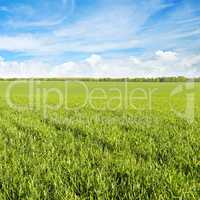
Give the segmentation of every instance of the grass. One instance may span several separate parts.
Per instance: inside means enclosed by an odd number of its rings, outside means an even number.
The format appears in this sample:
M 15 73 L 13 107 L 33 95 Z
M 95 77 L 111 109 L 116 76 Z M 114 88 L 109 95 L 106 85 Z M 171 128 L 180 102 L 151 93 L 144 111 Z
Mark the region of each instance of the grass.
M 68 83 L 68 93 L 63 81 L 47 81 L 35 83 L 31 107 L 27 109 L 13 109 L 8 106 L 6 99 L 6 93 L 11 82 L 7 81 L 1 81 L 0 86 L 0 199 L 81 199 L 184 199 L 200 199 L 200 98 L 199 94 L 200 84 L 196 83 L 192 89 L 180 92 L 170 98 L 170 94 L 185 83 L 130 83 L 126 84 L 121 82 L 84 82 L 88 90 L 87 96 L 83 85 L 73 82 Z M 24 106 L 30 104 L 28 82 L 23 82 L 13 86 L 10 97 L 18 106 Z M 194 95 L 194 120 L 189 120 L 190 112 L 180 116 L 176 113 L 184 111 L 188 101 L 188 94 Z M 58 94 L 50 92 L 50 88 L 57 88 L 64 97 L 64 103 L 56 110 L 55 106 L 59 103 Z

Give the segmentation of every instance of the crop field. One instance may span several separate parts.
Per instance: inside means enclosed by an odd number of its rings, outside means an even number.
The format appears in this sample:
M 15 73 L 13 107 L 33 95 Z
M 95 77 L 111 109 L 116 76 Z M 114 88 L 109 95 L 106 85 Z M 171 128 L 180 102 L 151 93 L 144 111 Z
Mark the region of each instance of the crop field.
M 28 199 L 32 200 L 41 199 L 64 199 L 68 200 L 81 199 L 152 199 L 182 199 L 195 200 L 200 199 L 200 84 L 196 83 L 139 83 L 113 82 L 43 81 L 25 81 L 0 81 L 0 199 Z

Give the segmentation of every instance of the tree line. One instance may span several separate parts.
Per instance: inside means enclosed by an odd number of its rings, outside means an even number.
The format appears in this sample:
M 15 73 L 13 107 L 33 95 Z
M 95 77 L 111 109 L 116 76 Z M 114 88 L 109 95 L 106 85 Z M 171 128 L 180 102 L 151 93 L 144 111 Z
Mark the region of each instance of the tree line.
M 126 82 L 124 81 L 131 82 L 185 82 L 189 81 L 200 82 L 200 77 L 194 78 L 189 78 L 182 76 L 176 76 L 172 77 L 164 77 L 146 78 L 109 78 L 0 78 L 0 81 L 7 81 L 24 80 L 32 80 L 49 81 L 86 81 L 107 82 Z

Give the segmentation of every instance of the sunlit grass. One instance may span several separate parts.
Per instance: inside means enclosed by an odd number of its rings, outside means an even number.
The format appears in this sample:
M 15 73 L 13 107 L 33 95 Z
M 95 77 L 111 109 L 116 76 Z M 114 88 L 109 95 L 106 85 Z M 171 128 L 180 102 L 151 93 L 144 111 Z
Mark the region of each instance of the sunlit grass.
M 171 93 L 180 83 L 128 83 L 127 90 L 124 83 L 90 82 L 85 83 L 90 93 L 96 88 L 104 89 L 105 94 L 96 90 L 93 95 L 100 98 L 86 101 L 85 105 L 86 92 L 81 86 L 74 82 L 70 84 L 68 93 L 65 93 L 65 82 L 48 82 L 40 83 L 35 89 L 41 89 L 39 93 L 35 90 L 33 107 L 21 110 L 12 109 L 7 105 L 6 96 L 6 91 L 10 82 L 0 82 L 0 105 L 1 109 L 0 116 L 0 199 L 135 199 L 200 199 L 200 120 L 200 98 L 199 93 L 200 85 L 196 84 L 193 91 L 195 98 L 195 117 L 192 122 L 178 116 L 173 110 L 180 112 L 185 110 L 187 91 L 170 98 Z M 19 107 L 30 104 L 27 83 L 13 87 L 11 98 Z M 45 90 L 52 88 L 58 88 L 66 99 L 57 111 L 46 105 L 57 105 L 59 100 L 56 94 L 49 93 L 44 101 Z M 128 97 L 134 89 L 139 89 L 134 94 L 132 100 Z M 150 102 L 149 90 L 156 89 Z M 113 98 L 120 96 L 116 91 L 121 91 L 121 98 Z M 80 110 L 76 108 L 81 105 Z

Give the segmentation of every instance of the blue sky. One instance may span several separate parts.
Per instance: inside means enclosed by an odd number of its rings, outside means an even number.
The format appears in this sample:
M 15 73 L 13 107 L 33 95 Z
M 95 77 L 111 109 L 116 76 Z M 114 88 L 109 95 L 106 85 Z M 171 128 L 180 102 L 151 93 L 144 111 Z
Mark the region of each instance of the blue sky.
M 5 77 L 66 76 L 116 77 L 161 76 L 181 75 L 190 76 L 200 76 L 200 4 L 199 0 L 53 0 L 14 0 L 10 1 L 6 0 L 0 0 L 0 76 Z

